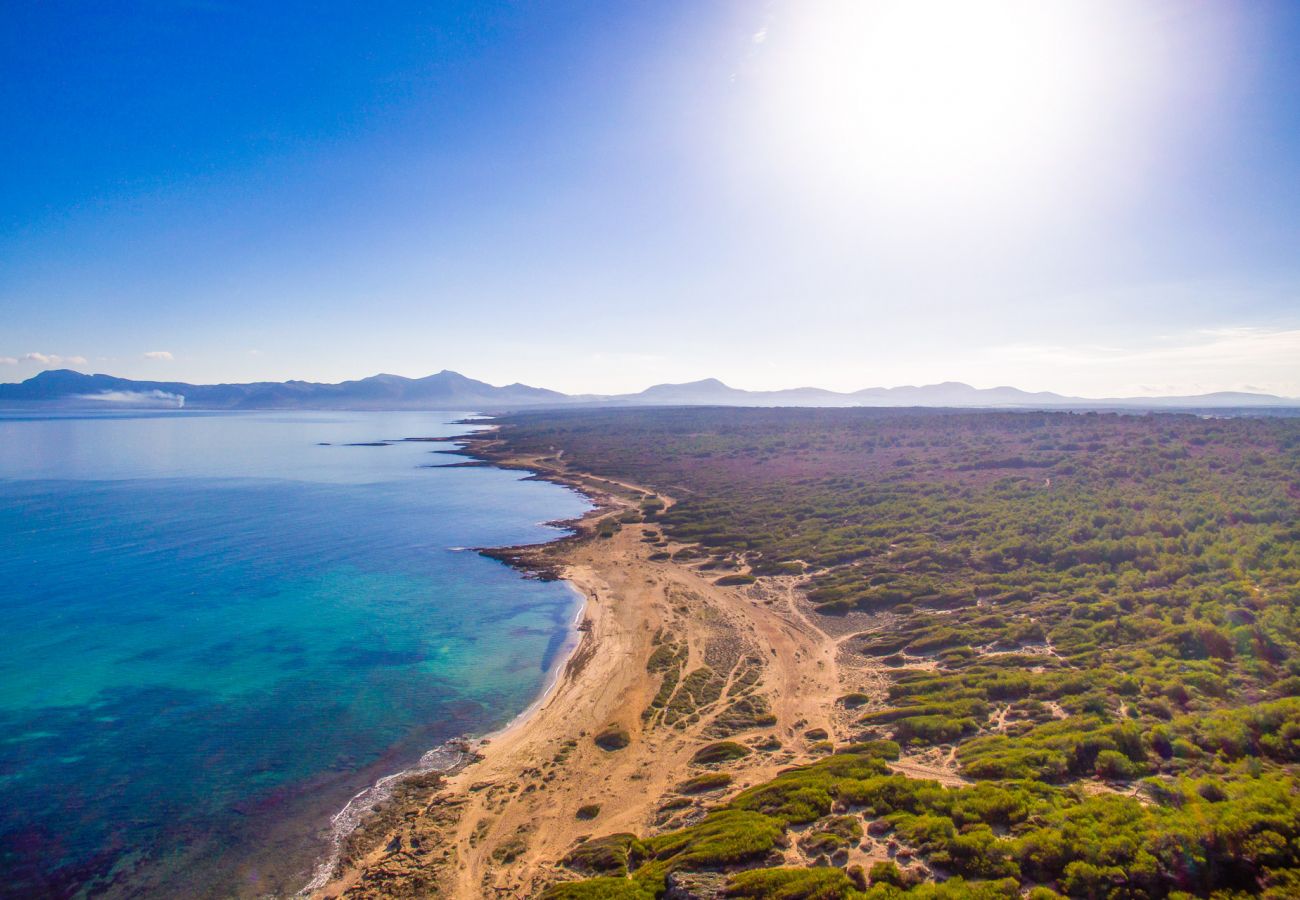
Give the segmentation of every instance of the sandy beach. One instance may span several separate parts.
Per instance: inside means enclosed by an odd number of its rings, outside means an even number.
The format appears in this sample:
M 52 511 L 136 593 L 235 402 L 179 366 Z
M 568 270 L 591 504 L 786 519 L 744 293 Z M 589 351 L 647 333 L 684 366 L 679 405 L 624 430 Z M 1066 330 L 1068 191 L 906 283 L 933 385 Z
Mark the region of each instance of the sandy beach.
M 717 800 L 827 751 L 827 743 L 850 736 L 849 716 L 835 701 L 850 690 L 881 697 L 885 681 L 873 663 L 841 653 L 841 641 L 860 627 L 829 635 L 803 605 L 794 577 L 764 578 L 752 585 L 724 587 L 714 583 L 724 573 L 668 558 L 683 545 L 663 545 L 654 522 L 625 524 L 609 537 L 598 536 L 602 524 L 636 509 L 649 490 L 569 471 L 556 459 L 507 457 L 489 433 L 471 441 L 470 452 L 495 464 L 528 470 L 586 493 L 598 506 L 577 524 L 574 538 L 498 554 L 520 566 L 565 578 L 587 596 L 579 643 L 544 699 L 505 729 L 478 744 L 479 759 L 449 777 L 423 776 L 410 780 L 349 839 L 334 877 L 312 895 L 318 898 L 444 897 L 471 900 L 487 897 L 533 897 L 547 885 L 572 876 L 559 861 L 583 837 L 625 831 L 644 833 L 693 821 Z M 694 796 L 675 790 L 684 780 L 708 770 L 691 762 L 700 747 L 724 739 L 764 748 L 724 767 L 733 780 L 724 790 Z M 672 657 L 678 677 L 696 686 L 655 700 L 667 675 L 658 661 Z M 931 777 L 948 775 L 942 761 L 902 760 L 899 768 L 917 767 Z M 628 743 L 620 749 L 602 749 L 595 737 L 624 731 Z M 797 847 L 789 848 L 790 862 L 799 861 Z M 710 683 L 692 673 L 714 673 Z

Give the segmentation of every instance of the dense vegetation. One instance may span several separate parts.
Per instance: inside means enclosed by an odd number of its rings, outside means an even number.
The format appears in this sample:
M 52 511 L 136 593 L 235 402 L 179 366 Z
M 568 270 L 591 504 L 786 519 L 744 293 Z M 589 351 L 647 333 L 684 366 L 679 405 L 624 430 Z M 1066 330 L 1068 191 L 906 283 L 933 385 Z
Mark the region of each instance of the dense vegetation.
M 863 623 L 850 651 L 890 666 L 889 704 L 867 704 L 865 695 L 845 696 L 865 739 L 889 739 L 905 750 L 950 747 L 970 787 L 950 788 L 889 773 L 880 748 L 844 752 L 739 795 L 691 828 L 646 839 L 627 837 L 612 869 L 588 867 L 599 879 L 558 888 L 555 897 L 658 896 L 671 872 L 696 868 L 728 872 L 727 893 L 741 897 L 1011 896 L 1033 887 L 1040 896 L 1160 897 L 1178 894 L 1300 896 L 1300 667 L 1300 419 L 1151 415 L 833 410 L 686 409 L 520 415 L 503 423 L 511 448 L 562 457 L 578 469 L 647 486 L 679 500 L 667 511 L 646 504 L 667 538 L 699 549 L 721 577 L 803 574 L 807 599 L 821 613 Z M 855 843 L 844 814 L 866 823 L 924 862 L 922 867 L 792 869 L 778 864 L 791 828 L 812 825 L 814 847 Z

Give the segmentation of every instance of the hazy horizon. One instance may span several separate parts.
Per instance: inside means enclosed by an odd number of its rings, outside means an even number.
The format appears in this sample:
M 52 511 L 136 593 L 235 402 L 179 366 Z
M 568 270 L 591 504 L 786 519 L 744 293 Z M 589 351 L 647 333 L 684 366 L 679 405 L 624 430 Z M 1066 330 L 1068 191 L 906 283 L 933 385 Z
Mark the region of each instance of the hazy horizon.
M 68 3 L 13 9 L 0 44 L 4 224 L 0 225 L 0 382 L 21 381 L 48 367 L 192 383 L 298 380 L 334 382 L 387 372 L 418 378 L 446 367 L 492 384 L 524 383 L 572 393 L 622 393 L 711 377 L 751 391 L 813 386 L 842 391 L 954 381 L 1087 397 L 1182 395 L 1235 389 L 1300 397 L 1300 6 L 1283 2 L 872 2 L 775 0 L 764 5 L 663 3 L 651 6 L 386 3 L 355 11 L 232 3 L 99 10 Z
M 837 390 L 813 384 L 789 384 L 772 388 L 751 388 L 714 377 L 707 377 L 687 382 L 658 382 L 623 391 L 582 390 L 559 392 L 571 398 L 603 398 L 638 395 L 656 388 L 704 386 L 713 383 L 727 389 L 753 393 L 813 391 L 828 390 L 841 396 L 876 390 L 901 390 L 921 388 L 939 388 L 956 385 L 981 391 L 1012 390 L 1026 391 L 1015 384 L 973 384 L 959 379 L 915 384 L 872 384 L 844 390 Z M 338 381 L 318 382 L 305 379 L 264 380 L 270 385 L 296 381 L 302 383 L 330 385 L 354 383 L 371 379 L 400 377 L 415 381 L 447 374 L 457 375 L 494 388 L 520 387 L 532 389 L 557 390 L 545 384 L 516 381 L 488 382 L 472 374 L 445 369 L 420 375 L 407 376 L 389 372 L 381 372 L 345 378 Z M 1149 392 L 1130 395 L 1097 396 L 1077 395 L 1046 389 L 1025 392 L 1056 394 L 1066 399 L 1087 400 L 1159 399 L 1180 396 L 1205 396 L 1224 393 L 1246 393 L 1300 401 L 1300 397 L 1273 394 L 1252 386 L 1246 386 L 1240 390 L 1222 391 L 1206 391 L 1189 395 Z M 49 373 L 72 371 L 84 375 L 119 377 L 110 372 L 95 372 L 66 368 L 42 370 Z M 187 382 L 183 379 L 131 379 L 142 383 L 157 382 L 212 386 L 199 382 Z M 82 398 L 104 402 L 112 402 L 109 393 Z M 257 384 L 263 380 L 253 380 L 248 382 L 220 382 L 216 384 Z M 137 403 L 143 395 L 131 395 L 128 402 Z M 310 403 L 302 408 L 313 408 Z

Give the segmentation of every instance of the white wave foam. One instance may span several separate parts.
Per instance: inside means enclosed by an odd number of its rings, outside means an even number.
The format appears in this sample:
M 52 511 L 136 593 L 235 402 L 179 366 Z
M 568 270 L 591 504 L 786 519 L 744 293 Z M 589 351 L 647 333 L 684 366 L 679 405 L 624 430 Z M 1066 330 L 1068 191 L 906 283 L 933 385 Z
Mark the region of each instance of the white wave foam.
M 355 794 L 342 809 L 332 817 L 328 853 L 315 869 L 312 879 L 297 895 L 301 897 L 309 896 L 327 884 L 339 861 L 344 841 L 377 806 L 390 798 L 396 786 L 406 778 L 432 772 L 451 772 L 466 764 L 473 755 L 472 743 L 464 739 L 454 739 L 426 752 L 415 765 L 403 771 L 382 777 L 371 786 Z
M 507 725 L 476 740 L 465 737 L 451 740 L 426 752 L 414 766 L 400 772 L 380 778 L 375 784 L 359 792 L 332 818 L 328 852 L 316 868 L 310 881 L 296 896 L 307 897 L 328 884 L 339 862 L 344 841 L 379 804 L 390 798 L 396 785 L 405 778 L 434 771 L 451 773 L 468 764 L 474 757 L 478 747 L 515 727 L 528 718 L 544 704 L 558 685 L 563 671 L 581 641 L 580 626 L 586 615 L 587 596 L 572 582 L 564 581 L 565 585 L 575 594 L 578 601 L 571 627 L 572 631 L 565 650 L 553 664 L 541 691 L 531 704 L 512 719 Z

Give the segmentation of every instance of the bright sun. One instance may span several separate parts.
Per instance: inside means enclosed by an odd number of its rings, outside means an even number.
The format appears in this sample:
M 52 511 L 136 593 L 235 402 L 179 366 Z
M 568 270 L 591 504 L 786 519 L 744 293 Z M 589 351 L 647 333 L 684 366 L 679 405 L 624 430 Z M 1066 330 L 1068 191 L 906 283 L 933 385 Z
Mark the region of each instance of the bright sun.
M 1044 178 L 1069 178 L 1072 166 L 1084 164 L 1085 141 L 1113 117 L 1113 89 L 1133 57 L 1135 30 L 1112 28 L 1114 5 L 1104 0 L 828 0 L 806 0 L 782 8 L 760 40 L 755 59 L 764 142 L 785 166 L 795 166 L 839 189 L 864 189 L 876 197 L 915 203 L 1027 188 Z

